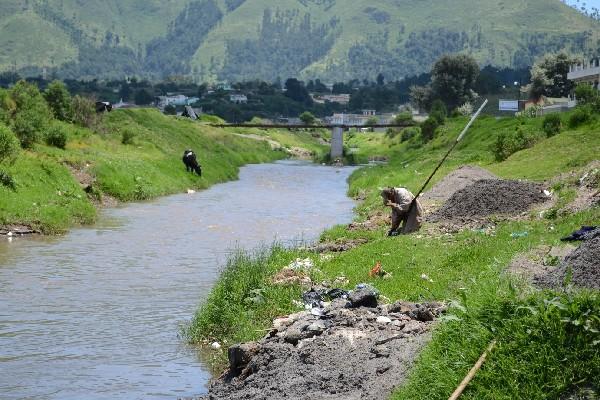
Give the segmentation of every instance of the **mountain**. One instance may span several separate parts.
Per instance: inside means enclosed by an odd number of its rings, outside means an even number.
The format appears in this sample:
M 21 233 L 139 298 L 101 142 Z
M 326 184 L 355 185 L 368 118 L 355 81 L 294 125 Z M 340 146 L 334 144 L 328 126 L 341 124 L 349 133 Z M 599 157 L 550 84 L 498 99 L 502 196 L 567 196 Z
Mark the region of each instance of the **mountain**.
M 430 70 L 431 64 L 442 54 L 462 52 L 473 54 L 481 65 L 522 67 L 530 65 L 537 56 L 552 51 L 564 50 L 587 55 L 600 53 L 600 23 L 558 0 L 361 0 L 170 0 L 105 0 L 101 2 L 80 0 L 1 0 L 0 5 L 0 71 L 14 70 L 30 75 L 45 72 L 64 78 L 117 78 L 134 75 L 158 79 L 170 76 L 189 76 L 198 81 L 237 81 L 257 78 L 270 81 L 294 76 L 326 80 L 373 79 L 380 72 L 389 80 Z

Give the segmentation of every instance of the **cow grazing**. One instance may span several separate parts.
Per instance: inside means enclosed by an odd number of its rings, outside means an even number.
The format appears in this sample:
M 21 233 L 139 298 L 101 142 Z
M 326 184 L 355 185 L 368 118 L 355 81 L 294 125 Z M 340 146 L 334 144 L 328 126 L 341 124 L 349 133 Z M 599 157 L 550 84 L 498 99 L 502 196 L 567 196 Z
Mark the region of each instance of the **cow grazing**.
M 184 152 L 182 160 L 186 167 L 186 171 L 191 172 L 196 172 L 200 177 L 202 174 L 201 167 L 198 163 L 195 153 L 190 149 L 188 149 L 184 151 Z
M 111 112 L 113 107 L 111 103 L 109 102 L 105 102 L 100 101 L 96 102 L 96 112 L 98 113 L 107 112 Z

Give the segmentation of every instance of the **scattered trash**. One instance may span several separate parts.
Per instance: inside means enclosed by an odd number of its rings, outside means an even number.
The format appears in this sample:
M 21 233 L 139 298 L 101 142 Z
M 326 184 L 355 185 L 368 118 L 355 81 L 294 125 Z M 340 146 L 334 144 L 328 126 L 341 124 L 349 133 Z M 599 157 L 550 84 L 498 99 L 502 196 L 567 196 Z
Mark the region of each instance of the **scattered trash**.
M 381 263 L 378 261 L 375 266 L 375 267 L 371 269 L 369 273 L 369 277 L 373 278 L 374 277 L 378 277 L 382 278 L 387 279 L 391 278 L 391 274 L 387 272 L 381 267 Z
M 297 258 L 296 260 L 289 264 L 287 268 L 294 270 L 304 269 L 307 270 L 311 269 L 315 266 L 314 265 L 313 261 L 309 258 L 303 259 Z
M 421 279 L 426 281 L 430 283 L 434 283 L 434 281 L 427 275 L 423 273 L 420 277 Z
M 13 236 L 13 232 L 8 232 L 7 235 L 8 237 L 12 237 Z
M 600 237 L 600 226 L 582 226 L 579 230 L 575 231 L 568 236 L 561 238 L 561 241 L 584 241 L 591 240 L 597 237 Z
M 271 282 L 276 285 L 294 285 L 311 286 L 312 284 L 311 278 L 303 272 L 294 270 L 286 267 L 279 271 L 276 275 L 272 277 Z
M 377 323 L 386 324 L 391 323 L 392 321 L 389 317 L 383 316 L 378 316 L 376 320 Z
M 323 308 L 325 305 L 325 300 L 330 301 L 341 298 L 342 299 L 347 299 L 349 296 L 349 292 L 345 290 L 337 288 L 331 289 L 319 289 L 311 288 L 310 290 L 303 293 L 302 296 L 303 303 L 305 308 L 309 309 L 316 308 Z
M 220 343 L 216 342 L 213 342 L 211 345 L 212 348 L 216 350 L 220 349 L 221 347 Z
M 511 237 L 514 238 L 521 238 L 526 237 L 530 234 L 526 231 L 522 231 L 524 232 L 515 232 L 511 233 Z
M 331 254 L 320 254 L 320 261 L 329 261 L 333 259 L 335 257 Z
M 196 193 L 196 191 L 191 189 L 187 189 L 187 194 L 192 194 Z
M 543 190 L 543 192 L 547 197 L 551 197 L 552 196 L 552 192 L 551 192 L 547 190 Z

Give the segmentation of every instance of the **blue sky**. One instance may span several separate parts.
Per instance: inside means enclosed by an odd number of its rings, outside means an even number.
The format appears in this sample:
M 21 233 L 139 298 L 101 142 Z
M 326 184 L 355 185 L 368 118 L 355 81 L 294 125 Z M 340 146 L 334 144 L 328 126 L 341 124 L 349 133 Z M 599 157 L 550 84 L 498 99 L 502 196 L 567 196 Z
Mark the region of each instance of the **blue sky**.
M 580 5 L 584 3 L 586 4 L 586 8 L 590 9 L 593 7 L 595 7 L 600 8 L 600 0 L 579 0 L 579 2 L 578 2 L 575 0 L 568 0 L 567 3 L 572 4 L 580 4 Z

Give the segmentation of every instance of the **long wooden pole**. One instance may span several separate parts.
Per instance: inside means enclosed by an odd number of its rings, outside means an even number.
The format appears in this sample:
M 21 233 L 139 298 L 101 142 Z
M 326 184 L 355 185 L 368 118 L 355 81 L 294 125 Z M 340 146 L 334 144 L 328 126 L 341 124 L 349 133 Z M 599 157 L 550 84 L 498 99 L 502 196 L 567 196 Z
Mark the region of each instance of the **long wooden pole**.
M 476 363 L 471 369 L 467 375 L 453 393 L 449 398 L 449 400 L 456 400 L 460 397 L 467 386 L 474 377 L 485 361 L 487 355 L 491 352 L 497 342 L 494 339 L 490 344 L 486 350 L 480 357 Z

